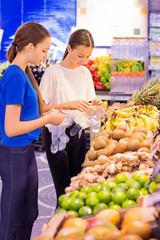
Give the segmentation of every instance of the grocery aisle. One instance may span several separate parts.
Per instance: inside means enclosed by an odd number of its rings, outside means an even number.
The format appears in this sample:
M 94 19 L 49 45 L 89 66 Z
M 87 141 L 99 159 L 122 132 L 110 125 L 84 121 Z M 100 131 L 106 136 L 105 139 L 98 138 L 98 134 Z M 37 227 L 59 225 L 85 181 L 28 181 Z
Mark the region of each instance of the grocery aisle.
M 50 173 L 47 161 L 45 152 L 35 152 L 37 161 L 39 177 L 39 197 L 38 201 L 39 205 L 39 216 L 35 223 L 33 228 L 31 240 L 40 235 L 43 224 L 48 222 L 51 216 L 55 209 L 55 205 L 56 199 L 55 191 L 52 179 Z M 1 179 L 0 181 L 0 193 L 1 191 L 1 186 L 2 188 Z

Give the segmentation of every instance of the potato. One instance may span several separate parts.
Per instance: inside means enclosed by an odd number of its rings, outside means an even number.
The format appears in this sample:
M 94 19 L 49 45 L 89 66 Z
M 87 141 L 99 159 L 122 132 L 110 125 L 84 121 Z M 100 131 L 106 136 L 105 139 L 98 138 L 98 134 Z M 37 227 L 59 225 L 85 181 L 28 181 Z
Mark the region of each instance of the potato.
M 141 147 L 143 147 L 150 148 L 151 146 L 151 142 L 150 144 L 149 140 L 143 140 L 141 143 Z
M 145 133 L 141 132 L 136 132 L 132 134 L 130 138 L 131 139 L 138 139 L 139 141 L 143 141 L 144 140 L 146 136 Z
M 123 130 L 125 133 L 127 130 L 127 125 L 125 124 L 121 124 L 117 127 L 116 128 L 115 130 Z
M 106 142 L 102 139 L 100 139 L 96 141 L 93 145 L 94 149 L 97 150 L 105 148 L 106 144 Z
M 141 142 L 137 139 L 132 139 L 128 141 L 127 146 L 127 150 L 130 151 L 137 151 L 140 147 L 141 149 Z
M 96 155 L 97 159 L 100 155 L 104 155 L 108 157 L 109 156 L 112 154 L 112 150 L 109 148 L 106 148 L 98 150 Z
M 134 128 L 133 132 L 142 132 L 146 134 L 147 134 L 147 129 L 143 126 L 138 126 Z
M 128 146 L 124 143 L 119 142 L 115 147 L 113 150 L 113 154 L 120 153 L 124 153 L 126 151 L 127 147 Z
M 122 130 L 114 130 L 112 133 L 112 138 L 116 140 L 120 140 L 120 139 L 125 137 L 126 135 L 124 131 Z
M 133 133 L 131 130 L 127 130 L 126 133 L 126 137 L 131 137 Z
M 106 143 L 107 145 L 109 142 L 109 138 L 106 136 L 102 136 L 102 141 L 103 139 Z
M 89 153 L 86 155 L 88 155 L 88 159 L 91 160 L 96 160 L 98 158 L 96 157 L 97 151 L 93 150 L 91 150 L 87 152 Z

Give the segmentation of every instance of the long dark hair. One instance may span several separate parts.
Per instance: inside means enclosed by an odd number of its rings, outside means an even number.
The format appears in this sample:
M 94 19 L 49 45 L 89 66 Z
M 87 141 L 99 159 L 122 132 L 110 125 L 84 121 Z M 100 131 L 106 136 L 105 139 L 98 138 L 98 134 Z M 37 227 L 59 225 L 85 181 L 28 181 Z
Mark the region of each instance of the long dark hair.
M 51 35 L 49 31 L 44 27 L 42 25 L 35 22 L 29 22 L 25 23 L 21 26 L 18 29 L 15 34 L 14 40 L 7 53 L 8 59 L 11 64 L 17 54 L 17 52 L 21 52 L 24 48 L 26 46 L 30 43 L 31 43 L 35 46 L 39 43 L 43 41 L 46 37 L 50 37 Z M 43 102 L 42 98 L 38 85 L 34 76 L 29 66 L 27 66 L 25 72 L 27 73 L 30 80 L 37 93 L 38 97 L 38 98 L 39 109 L 41 116 L 43 112 Z
M 70 45 L 72 49 L 76 48 L 77 46 L 82 45 L 87 47 L 91 47 L 94 48 L 94 42 L 92 34 L 87 30 L 85 29 L 80 29 L 75 31 L 71 34 L 71 35 L 69 39 L 68 45 Z M 63 60 L 65 59 L 68 53 L 67 47 L 63 56 Z

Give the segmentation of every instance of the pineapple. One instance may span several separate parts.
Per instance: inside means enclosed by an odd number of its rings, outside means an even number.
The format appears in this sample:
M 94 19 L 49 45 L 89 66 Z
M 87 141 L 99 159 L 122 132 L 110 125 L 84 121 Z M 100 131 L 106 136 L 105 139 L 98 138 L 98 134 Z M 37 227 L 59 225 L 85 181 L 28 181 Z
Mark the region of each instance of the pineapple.
M 151 78 L 148 82 L 147 82 L 143 84 L 139 92 L 135 92 L 128 101 L 127 104 L 128 108 L 129 107 L 136 105 L 149 105 L 147 104 L 155 105 L 160 99 L 160 83 L 158 81 L 159 76 L 154 82 Z M 159 104 L 160 106 L 160 103 L 158 103 Z

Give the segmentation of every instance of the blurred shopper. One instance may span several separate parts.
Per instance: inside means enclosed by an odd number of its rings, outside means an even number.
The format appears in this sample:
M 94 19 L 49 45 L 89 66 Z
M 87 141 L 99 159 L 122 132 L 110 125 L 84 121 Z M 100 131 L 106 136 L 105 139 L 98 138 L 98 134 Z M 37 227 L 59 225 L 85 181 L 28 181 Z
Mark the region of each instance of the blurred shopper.
M 30 240 L 31 233 L 33 224 L 38 215 L 38 175 L 36 161 L 34 151 L 34 143 L 39 137 L 41 127 L 46 124 L 51 123 L 55 125 L 61 124 L 65 117 L 65 114 L 51 112 L 42 117 L 42 108 L 43 104 L 38 86 L 34 78 L 28 65 L 29 63 L 39 65 L 46 57 L 51 44 L 51 34 L 41 25 L 34 22 L 28 22 L 19 27 L 15 35 L 14 40 L 8 51 L 8 58 L 11 64 L 5 71 L 0 82 L 0 130 L 1 134 L 0 157 L 0 174 L 2 181 L 1 210 L 0 240 Z
M 94 47 L 94 42 L 93 38 L 91 34 L 88 30 L 84 29 L 79 29 L 72 33 L 69 40 L 65 53 L 61 62 L 47 68 L 42 78 L 40 85 L 40 89 L 45 106 L 45 110 L 49 110 L 53 108 L 57 109 L 78 110 L 82 112 L 87 111 L 90 105 L 90 100 L 92 105 L 99 105 L 100 101 L 96 99 L 95 91 L 94 89 L 92 77 L 90 71 L 86 67 L 81 65 L 85 64 L 91 55 Z M 86 137 L 83 129 L 80 139 L 78 133 L 74 136 L 69 135 L 71 130 L 75 124 L 74 124 L 66 129 L 66 133 L 70 140 L 67 144 L 65 149 L 54 154 L 50 151 L 51 141 L 51 135 L 47 128 L 45 128 L 45 145 L 47 157 L 52 177 L 54 182 L 57 198 L 62 194 L 64 194 L 66 186 L 69 186 L 71 178 L 81 172 L 82 168 L 82 163 L 84 162 L 86 151 Z

